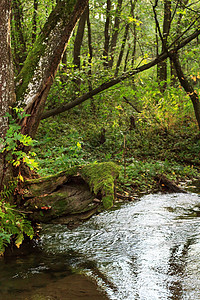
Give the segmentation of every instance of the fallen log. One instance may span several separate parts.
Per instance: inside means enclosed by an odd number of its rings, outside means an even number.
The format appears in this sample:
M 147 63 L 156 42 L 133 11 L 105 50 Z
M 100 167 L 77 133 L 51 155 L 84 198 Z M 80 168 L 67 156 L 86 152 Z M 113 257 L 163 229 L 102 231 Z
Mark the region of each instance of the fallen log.
M 165 175 L 161 174 L 158 174 L 155 178 L 155 179 L 157 182 L 162 191 L 174 193 L 187 193 L 187 191 L 186 191 L 182 188 L 177 185 L 174 181 L 168 179 Z
M 23 187 L 22 192 L 23 194 L 19 196 L 18 204 L 29 214 L 29 218 L 35 222 L 68 224 L 72 222 L 88 218 L 99 210 L 105 209 L 109 209 L 113 204 L 115 196 L 114 188 L 116 179 L 119 173 L 119 167 L 115 164 L 111 162 L 105 162 L 107 163 L 91 164 L 82 167 L 78 166 L 66 170 L 54 175 L 26 180 Z

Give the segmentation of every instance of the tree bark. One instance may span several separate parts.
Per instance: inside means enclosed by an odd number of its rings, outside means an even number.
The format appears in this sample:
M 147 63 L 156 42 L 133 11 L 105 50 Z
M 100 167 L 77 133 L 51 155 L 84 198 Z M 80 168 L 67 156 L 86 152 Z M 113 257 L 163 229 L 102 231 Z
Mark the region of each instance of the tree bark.
M 137 33 L 136 24 L 134 21 L 133 28 L 133 45 L 132 50 L 133 48 L 132 54 L 131 63 L 132 69 L 134 66 L 136 54 L 136 50 L 137 38 Z M 133 0 L 135 1 L 133 3 L 132 0 L 131 1 L 131 12 L 134 19 L 135 17 L 135 9 L 137 2 L 137 0 Z M 158 52 L 157 55 L 158 57 Z
M 48 93 L 51 86 L 63 53 L 76 23 L 87 5 L 88 0 L 74 0 L 69 3 L 65 1 L 58 1 L 57 5 L 50 15 L 48 20 L 35 42 L 33 47 L 28 56 L 21 71 L 16 80 L 16 87 L 17 103 L 19 107 L 24 107 L 24 111 L 31 116 L 23 118 L 20 124 L 22 133 L 34 137 L 38 127 Z M 9 126 L 6 114 L 15 101 L 13 66 L 11 58 L 10 41 L 10 32 L 11 0 L 2 0 L 0 3 L 1 18 L 0 19 L 0 49 L 1 53 L 0 60 L 0 136 L 3 140 L 0 140 L 0 151 L 3 147 L 3 141 Z M 12 164 L 6 162 L 5 157 L 6 152 L 0 153 L 0 193 L 5 185 L 9 185 L 9 181 L 12 181 L 14 177 Z
M 3 147 L 2 141 L 4 140 L 8 127 L 8 118 L 4 115 L 9 112 L 10 108 L 8 107 L 12 106 L 15 101 L 14 86 L 14 79 L 11 56 L 10 37 L 10 29 L 11 7 L 11 0 L 2 0 L 0 3 L 1 18 L 0 19 L 0 53 L 1 51 L 0 60 L 0 138 L 3 140 L 0 140 L 0 151 Z M 3 186 L 9 179 L 12 174 L 12 168 L 6 166 L 6 162 L 5 160 L 4 153 L 0 153 L 0 193 Z
M 92 41 L 91 25 L 90 20 L 90 15 L 89 4 L 86 9 L 87 17 L 87 21 L 88 37 L 88 41 L 89 57 L 89 63 L 91 63 L 93 56 Z
M 176 71 L 173 64 L 171 60 L 170 61 L 170 69 L 171 75 L 170 73 L 171 77 L 171 85 L 173 86 L 177 83 L 178 79 L 177 76 Z M 176 28 L 176 35 L 175 35 L 176 37 L 180 36 L 181 32 L 181 21 L 183 17 L 183 13 L 179 13 L 179 15 Z M 182 10 L 183 12 L 185 8 L 189 1 L 190 0 L 184 0 L 179 3 L 177 1 L 176 8 L 177 10 L 178 6 L 179 4 Z M 177 54 L 178 56 L 178 53 Z
M 114 60 L 114 54 L 117 43 L 118 36 L 119 32 L 120 18 L 121 13 L 122 5 L 123 0 L 118 0 L 118 1 L 115 13 L 115 19 L 114 23 L 113 32 L 110 44 L 110 60 L 108 61 L 108 65 L 111 69 L 112 68 Z
M 34 10 L 32 24 L 33 22 L 32 29 L 33 27 L 32 32 L 32 44 L 34 43 L 36 38 L 37 32 L 37 18 L 38 4 L 38 0 L 34 0 Z
M 87 15 L 87 21 L 88 39 L 88 48 L 89 52 L 88 63 L 89 64 L 88 69 L 88 85 L 89 91 L 92 91 L 93 87 L 92 86 L 92 82 L 91 78 L 92 74 L 92 60 L 93 56 L 92 39 L 91 26 L 90 19 L 90 15 L 89 4 L 86 9 Z M 95 114 L 96 108 L 93 99 L 91 99 L 91 110 L 93 114 Z
M 124 51 L 128 35 L 129 29 L 129 25 L 130 27 L 129 22 L 127 25 L 126 23 L 124 35 L 122 42 L 120 53 L 118 59 L 115 72 L 115 76 L 117 76 L 119 71 L 119 70 L 122 60 L 124 53 Z
M 26 58 L 26 43 L 24 38 L 23 29 L 23 14 L 20 0 L 15 0 L 17 1 L 13 1 L 12 5 L 12 9 L 14 22 L 14 29 L 12 33 L 12 39 L 14 51 L 13 57 L 16 69 L 18 73 L 19 73 L 22 67 L 22 65 Z
M 108 61 L 109 45 L 110 37 L 109 33 L 110 25 L 110 18 L 111 4 L 111 0 L 107 0 L 106 17 L 105 27 L 104 32 L 104 40 L 105 38 L 104 45 L 103 56 L 104 62 L 104 66 L 107 67 L 108 65 Z
M 74 43 L 73 61 L 74 67 L 80 69 L 80 56 L 81 48 L 83 40 L 84 35 L 85 27 L 87 16 L 87 11 L 85 10 L 80 19 Z
M 187 193 L 184 189 L 180 188 L 175 182 L 170 180 L 165 176 L 162 174 L 160 174 L 155 177 L 155 178 L 161 188 L 162 191 L 174 193 Z
M 169 34 L 171 22 L 171 0 L 165 0 L 164 3 L 164 17 L 163 24 L 162 43 L 162 52 L 166 50 L 167 48 L 167 42 Z M 166 90 L 167 84 L 167 60 L 165 60 L 163 61 L 157 65 L 158 71 L 157 70 L 158 77 L 158 81 L 160 85 L 160 89 L 162 93 Z
M 33 221 L 51 222 L 61 218 L 69 221 L 75 214 L 77 219 L 80 216 L 85 218 L 96 212 L 99 205 L 105 208 L 109 208 L 112 207 L 115 196 L 115 192 L 114 187 L 115 181 L 119 174 L 119 167 L 113 163 L 106 163 L 92 164 L 81 167 L 78 166 L 59 173 L 55 175 L 47 176 L 48 177 L 27 180 L 21 190 L 21 195 L 18 196 L 18 206 L 21 206 Z
M 37 130 L 44 107 L 49 90 L 53 82 L 59 64 L 75 25 L 83 12 L 89 0 L 72 0 L 70 5 L 65 1 L 59 1 L 49 17 L 45 25 L 40 34 L 37 38 L 32 49 L 29 53 L 22 69 L 16 81 L 16 87 L 17 101 L 19 106 L 24 106 L 26 112 L 31 115 L 23 119 L 21 123 L 22 133 L 34 137 Z
M 170 57 L 173 63 L 174 67 L 176 71 L 177 76 L 181 85 L 190 98 L 192 102 L 195 114 L 196 119 L 198 124 L 199 130 L 200 132 L 200 103 L 199 98 L 197 93 L 192 86 L 187 78 L 184 74 L 178 57 L 176 52 L 175 52 L 171 54 Z

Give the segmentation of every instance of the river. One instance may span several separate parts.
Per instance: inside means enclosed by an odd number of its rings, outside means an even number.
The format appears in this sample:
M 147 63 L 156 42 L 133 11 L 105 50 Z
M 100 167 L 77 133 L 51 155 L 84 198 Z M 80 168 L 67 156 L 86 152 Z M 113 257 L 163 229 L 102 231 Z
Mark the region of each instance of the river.
M 200 202 L 200 195 L 193 193 L 187 194 L 153 194 L 142 197 L 139 201 L 127 203 L 111 211 L 99 214 L 75 229 L 69 230 L 65 225 L 44 225 L 38 250 L 24 257 L 8 258 L 0 262 L 0 299 L 26 299 L 41 300 L 45 299 L 52 300 L 57 299 L 61 300 L 68 299 L 72 300 L 85 299 L 96 300 L 100 299 L 123 300 L 163 300 L 167 299 L 182 300 L 200 300 L 200 217 L 200 210 L 198 206 Z

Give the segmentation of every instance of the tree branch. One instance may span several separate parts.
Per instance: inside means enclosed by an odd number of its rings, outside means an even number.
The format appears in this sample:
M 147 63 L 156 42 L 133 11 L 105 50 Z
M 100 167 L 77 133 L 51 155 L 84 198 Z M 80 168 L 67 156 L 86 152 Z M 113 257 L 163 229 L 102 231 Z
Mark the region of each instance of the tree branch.
M 72 108 L 82 103 L 88 99 L 94 96 L 123 81 L 135 75 L 151 68 L 156 65 L 160 62 L 164 60 L 175 52 L 176 52 L 182 48 L 189 43 L 198 36 L 200 35 L 200 29 L 199 29 L 194 32 L 194 33 L 187 37 L 178 45 L 172 49 L 168 49 L 168 51 L 165 51 L 159 55 L 154 59 L 148 63 L 145 64 L 137 68 L 125 73 L 120 76 L 116 78 L 113 78 L 109 81 L 102 84 L 98 87 L 79 97 L 73 101 L 54 109 L 47 111 L 42 115 L 42 119 L 45 119 L 54 116 L 71 109 Z

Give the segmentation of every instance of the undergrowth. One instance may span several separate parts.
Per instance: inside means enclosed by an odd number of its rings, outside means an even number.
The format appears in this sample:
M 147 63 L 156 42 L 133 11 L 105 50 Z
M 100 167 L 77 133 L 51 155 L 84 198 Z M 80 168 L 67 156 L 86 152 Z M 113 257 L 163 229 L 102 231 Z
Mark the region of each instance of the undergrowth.
M 51 174 L 76 165 L 85 165 L 92 162 L 114 161 L 121 166 L 121 172 L 118 181 L 118 186 L 120 190 L 139 191 L 144 191 L 149 192 L 156 189 L 156 185 L 155 178 L 156 174 L 165 174 L 168 178 L 178 182 L 198 177 L 200 161 L 199 155 L 200 147 L 200 141 L 193 133 L 193 128 L 181 131 L 174 127 L 166 130 L 156 125 L 152 128 L 142 122 L 138 121 L 134 130 L 120 130 L 120 126 L 105 126 L 105 141 L 102 145 L 100 141 L 101 136 L 102 122 L 97 123 L 96 119 L 92 117 L 88 120 L 88 125 L 83 122 L 82 126 L 79 125 L 80 119 L 80 115 L 72 114 L 64 117 L 59 116 L 50 121 L 44 121 L 37 137 L 38 139 L 34 150 L 37 154 L 38 161 L 41 175 Z
M 165 92 L 161 93 L 154 74 L 149 71 L 125 82 L 119 84 L 103 93 L 96 96 L 92 101 L 88 100 L 70 111 L 55 117 L 42 121 L 37 137 L 37 142 L 35 147 L 41 175 L 51 174 L 76 165 L 84 165 L 95 162 L 113 161 L 121 166 L 121 173 L 119 179 L 119 187 L 134 190 L 151 190 L 155 188 L 154 180 L 155 174 L 164 174 L 177 182 L 199 176 L 200 156 L 200 140 L 198 136 L 198 128 L 191 101 L 180 86 L 172 86 L 170 82 Z M 60 100 L 54 95 L 54 105 Z M 200 93 L 198 85 L 195 90 Z

